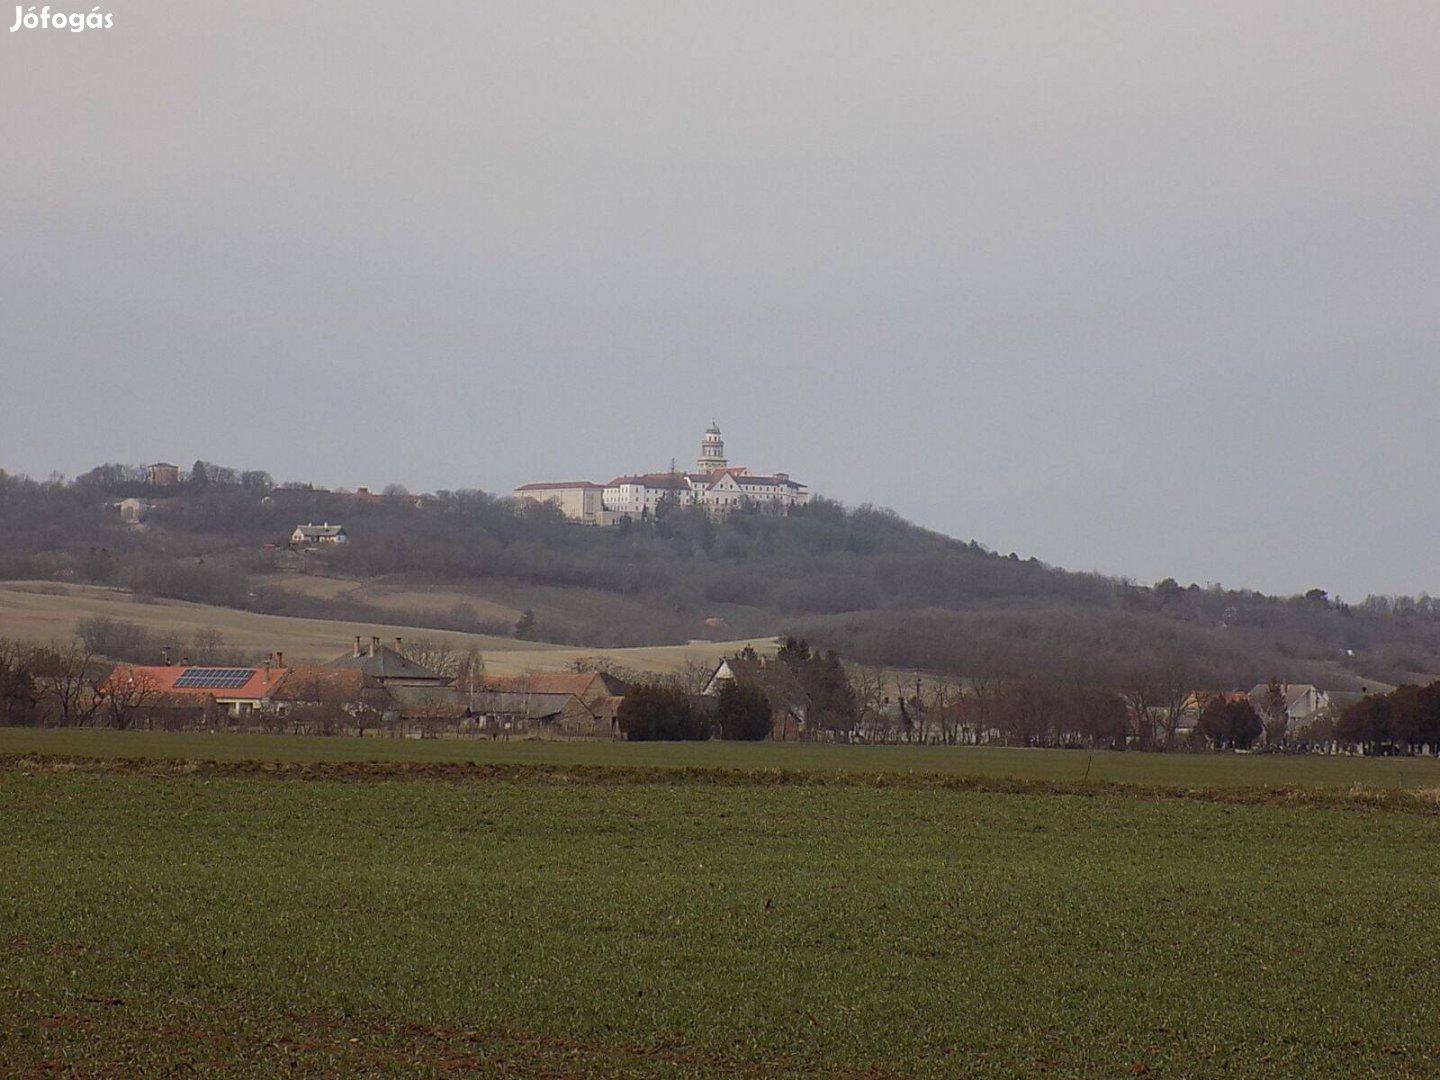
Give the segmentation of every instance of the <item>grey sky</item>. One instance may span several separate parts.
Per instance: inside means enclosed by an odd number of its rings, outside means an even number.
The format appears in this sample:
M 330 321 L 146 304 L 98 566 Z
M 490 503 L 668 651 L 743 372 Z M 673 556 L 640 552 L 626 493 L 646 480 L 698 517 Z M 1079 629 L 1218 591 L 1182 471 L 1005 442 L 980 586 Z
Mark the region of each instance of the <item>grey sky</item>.
M 595 478 L 692 459 L 713 415 L 735 463 L 782 470 L 847 503 L 877 502 L 930 527 L 1078 569 L 1295 591 L 1440 593 L 1440 501 L 1433 497 L 1440 339 L 1440 3 L 1424 2 L 988 3 L 376 3 L 369 0 L 205 4 L 114 1 L 111 31 L 0 33 L 0 467 L 40 475 L 117 461 L 208 459 L 338 486 L 507 489 L 524 480 Z

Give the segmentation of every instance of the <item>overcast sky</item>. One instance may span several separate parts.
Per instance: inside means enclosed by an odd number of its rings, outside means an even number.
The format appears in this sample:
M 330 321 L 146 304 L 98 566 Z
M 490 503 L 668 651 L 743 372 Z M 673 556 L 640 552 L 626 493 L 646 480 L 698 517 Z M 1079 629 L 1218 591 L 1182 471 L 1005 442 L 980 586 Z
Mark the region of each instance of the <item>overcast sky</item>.
M 208 460 L 333 486 L 508 489 L 529 479 L 594 479 L 692 461 L 711 417 L 721 424 L 732 464 L 783 471 L 850 505 L 872 501 L 943 532 L 1076 569 L 1287 591 L 1440 593 L 1440 499 L 1435 498 L 1440 338 L 1440 3 L 1337 0 L 1164 2 L 706 3 L 400 3 L 269 0 L 215 4 L 114 0 L 112 30 L 0 32 L 0 468 L 37 475 L 80 472 L 101 461 Z

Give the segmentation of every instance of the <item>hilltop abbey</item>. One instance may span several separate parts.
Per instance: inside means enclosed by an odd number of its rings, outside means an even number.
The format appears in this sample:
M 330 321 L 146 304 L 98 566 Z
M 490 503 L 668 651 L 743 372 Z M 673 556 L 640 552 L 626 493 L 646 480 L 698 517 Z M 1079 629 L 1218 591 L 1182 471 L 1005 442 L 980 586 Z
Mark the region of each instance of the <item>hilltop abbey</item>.
M 613 524 L 625 518 L 638 519 L 651 517 L 661 505 L 697 506 L 720 516 L 741 508 L 761 508 L 781 513 L 808 500 L 807 488 L 782 471 L 769 475 L 754 475 L 745 467 L 730 466 L 725 456 L 724 443 L 718 426 L 713 422 L 704 433 L 694 473 L 677 471 L 618 476 L 606 484 L 582 481 L 528 483 L 514 490 L 515 497 L 554 503 L 572 521 L 598 525 Z

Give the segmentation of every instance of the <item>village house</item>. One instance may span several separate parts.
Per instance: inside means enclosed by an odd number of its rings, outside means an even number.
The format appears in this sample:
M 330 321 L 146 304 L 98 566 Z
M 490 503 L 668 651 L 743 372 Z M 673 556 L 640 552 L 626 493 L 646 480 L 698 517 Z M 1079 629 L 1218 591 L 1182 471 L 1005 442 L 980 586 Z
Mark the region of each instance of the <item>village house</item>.
M 383 712 L 384 697 L 371 694 L 363 673 L 356 669 L 339 669 L 327 667 L 303 666 L 288 669 L 270 699 L 276 714 L 284 716 L 303 709 L 322 710 L 338 710 L 350 716 L 366 705 Z
M 312 524 L 297 525 L 290 538 L 291 546 L 315 548 L 316 547 L 348 543 L 348 536 L 343 526 L 335 525 L 326 522 L 319 526 Z
M 117 665 L 106 679 L 106 690 L 133 693 L 137 706 L 147 709 L 207 709 L 211 702 L 227 717 L 238 720 L 269 708 L 287 673 L 282 653 L 276 653 L 262 666 L 228 667 L 188 665 Z
M 351 652 L 336 658 L 328 663 L 330 668 L 358 670 L 374 685 L 389 689 L 396 687 L 450 687 L 454 678 L 436 673 L 404 655 L 402 638 L 396 638 L 393 648 L 381 644 L 379 636 L 372 636 L 367 646 L 362 648 L 361 637 L 356 634 Z
M 487 675 L 481 680 L 480 688 L 484 690 L 509 693 L 554 693 L 571 694 L 588 706 L 596 704 L 610 696 L 624 696 L 629 690 L 628 684 L 607 672 L 534 672 L 510 676 Z
M 1331 703 L 1328 693 L 1310 684 L 1279 683 L 1288 722 L 1293 728 L 1302 728 L 1330 711 Z M 1270 684 L 1261 683 L 1256 685 L 1248 694 L 1249 700 L 1263 718 L 1266 714 Z
M 718 697 L 726 683 L 757 687 L 764 693 L 772 709 L 771 738 L 780 741 L 797 740 L 805 729 L 809 697 L 792 671 L 782 662 L 762 656 L 741 656 L 722 659 L 701 692 L 702 696 L 710 698 Z
M 1226 703 L 1249 700 L 1248 695 L 1242 691 L 1195 690 L 1191 692 L 1182 704 L 1175 725 L 1176 736 L 1180 739 L 1189 737 L 1197 730 L 1200 717 L 1208 706 L 1215 701 Z
M 135 526 L 141 525 L 151 509 L 151 504 L 144 500 L 132 497 L 121 500 L 117 505 L 120 518 L 125 524 Z
M 502 702 L 517 710 L 526 699 L 535 703 L 514 714 L 510 719 L 524 718 L 542 733 L 576 737 L 610 738 L 618 736 L 618 708 L 630 688 L 627 683 L 606 672 L 532 672 L 514 676 L 487 676 L 479 682 L 479 691 L 469 695 L 469 712 L 482 716 Z M 573 707 L 561 702 L 558 698 L 572 698 L 584 711 L 583 715 Z M 562 705 L 559 712 L 534 713 L 534 709 L 551 709 Z
M 479 733 L 494 735 L 531 735 L 546 738 L 611 738 L 614 734 L 611 722 L 598 716 L 572 693 L 518 692 L 487 691 L 467 695 L 467 713 Z

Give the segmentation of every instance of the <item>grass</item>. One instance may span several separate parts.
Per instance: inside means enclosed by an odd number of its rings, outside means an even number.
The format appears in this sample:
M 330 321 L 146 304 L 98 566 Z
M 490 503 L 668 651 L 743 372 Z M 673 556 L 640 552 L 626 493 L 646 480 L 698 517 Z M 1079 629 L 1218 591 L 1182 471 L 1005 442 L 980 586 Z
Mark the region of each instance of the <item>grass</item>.
M 441 740 L 191 733 L 117 732 L 107 730 L 0 728 L 0 754 L 51 754 L 102 757 L 216 760 L 475 762 L 532 765 L 595 765 L 727 769 L 778 769 L 833 772 L 933 773 L 958 776 L 1055 782 L 1213 788 L 1293 787 L 1297 788 L 1440 789 L 1440 762 L 1432 758 L 1375 758 L 1311 755 L 1153 754 L 977 747 L 848 746 L 819 744 L 673 743 Z
M 309 781 L 226 776 L 27 771 L 0 772 L 0 1073 L 604 1077 L 1432 1076 L 1440 1071 L 1440 941 L 1430 930 L 1439 914 L 1440 821 L 1416 815 L 1108 797 L 987 793 L 900 787 Z

